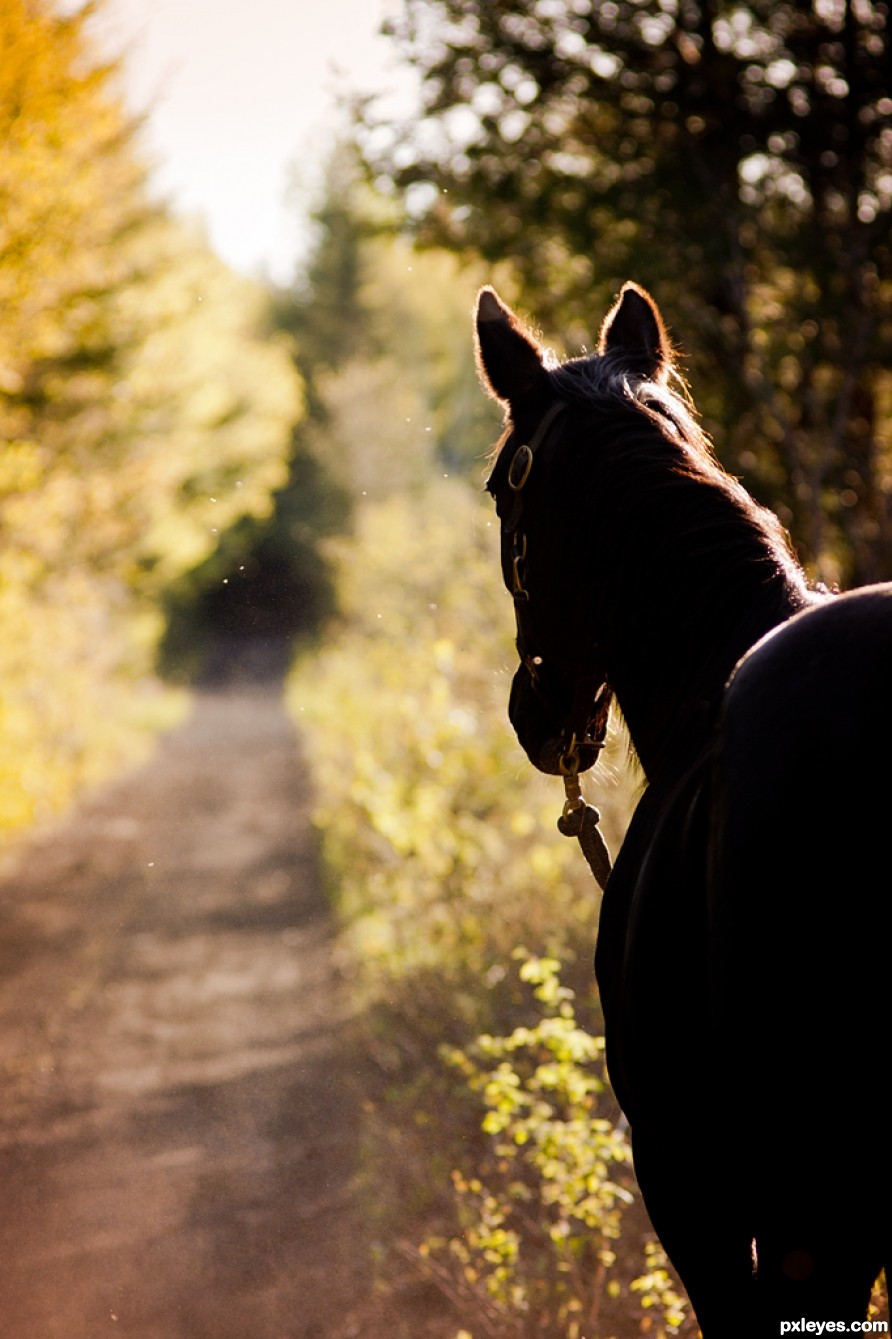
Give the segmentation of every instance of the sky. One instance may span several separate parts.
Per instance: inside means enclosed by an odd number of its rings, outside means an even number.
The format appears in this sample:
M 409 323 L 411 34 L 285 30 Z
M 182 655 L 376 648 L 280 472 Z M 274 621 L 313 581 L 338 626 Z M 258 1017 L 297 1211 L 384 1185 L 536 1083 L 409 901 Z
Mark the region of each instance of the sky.
M 153 186 L 179 214 L 204 220 L 212 246 L 224 260 L 243 273 L 288 283 L 308 244 L 307 214 L 321 161 L 338 124 L 337 96 L 346 89 L 389 93 L 408 88 L 408 77 L 398 71 L 393 42 L 379 35 L 381 22 L 400 8 L 399 0 L 106 0 L 98 32 L 107 50 L 124 55 L 123 92 L 130 109 L 148 116 L 142 139 L 153 168 Z

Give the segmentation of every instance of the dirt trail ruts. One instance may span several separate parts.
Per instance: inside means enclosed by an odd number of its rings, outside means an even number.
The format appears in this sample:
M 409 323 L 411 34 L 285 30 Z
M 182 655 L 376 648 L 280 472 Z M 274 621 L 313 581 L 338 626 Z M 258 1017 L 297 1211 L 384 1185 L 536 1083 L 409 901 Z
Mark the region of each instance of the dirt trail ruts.
M 189 721 L 161 741 L 151 762 L 91 798 L 57 830 L 20 850 L 3 872 L 0 914 L 0 1336 L 18 1339 L 306 1339 L 356 1334 L 348 1317 L 368 1288 L 357 1181 L 357 1112 L 346 1005 L 332 959 L 332 932 L 320 885 L 299 743 L 284 713 L 280 683 L 228 683 L 198 692 Z

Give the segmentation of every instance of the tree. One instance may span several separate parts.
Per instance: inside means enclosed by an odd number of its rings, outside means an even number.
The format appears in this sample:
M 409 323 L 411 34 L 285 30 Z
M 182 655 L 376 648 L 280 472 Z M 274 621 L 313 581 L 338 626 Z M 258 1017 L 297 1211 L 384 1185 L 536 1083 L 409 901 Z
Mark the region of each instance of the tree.
M 133 594 L 156 596 L 160 586 L 205 557 L 222 531 L 242 515 L 268 511 L 270 492 L 282 482 L 284 445 L 301 408 L 300 388 L 284 341 L 268 328 L 263 290 L 233 275 L 204 242 L 149 203 L 135 133 L 112 89 L 113 68 L 95 62 L 87 26 L 91 6 L 63 18 L 46 1 L 0 0 L 0 33 L 5 57 L 0 66 L 0 196 L 3 224 L 0 258 L 0 435 L 7 445 L 0 487 L 7 546 L 27 552 L 36 576 L 79 564 L 121 579 Z
M 419 254 L 402 226 L 404 213 L 365 182 L 354 143 L 337 144 L 328 162 L 321 196 L 312 215 L 316 243 L 291 289 L 275 294 L 274 319 L 293 342 L 295 360 L 306 389 L 306 413 L 294 430 L 288 481 L 276 494 L 274 512 L 267 521 L 235 529 L 205 567 L 186 578 L 179 604 L 194 611 L 197 585 L 201 609 L 225 620 L 238 607 L 242 593 L 259 611 L 267 578 L 298 617 L 301 633 L 314 633 L 332 610 L 334 597 L 325 551 L 329 536 L 350 527 L 353 508 L 367 498 L 381 498 L 425 485 L 436 474 L 467 467 L 484 454 L 496 431 L 491 409 L 479 394 L 467 327 L 473 280 L 458 285 L 454 258 L 445 252 Z
M 0 502 L 0 730 L 3 740 L 1 829 L 50 812 L 119 754 L 113 727 L 131 707 L 134 680 L 148 671 L 163 621 L 159 603 L 166 586 L 209 556 L 228 527 L 270 512 L 272 491 L 282 483 L 292 427 L 301 412 L 301 388 L 287 340 L 268 328 L 266 294 L 232 274 L 203 241 L 149 201 L 134 127 L 114 91 L 114 67 L 98 60 L 90 36 L 91 7 L 57 9 L 47 0 L 0 0 Z
M 371 170 L 405 192 L 423 239 L 515 265 L 524 301 L 544 318 L 568 322 L 572 340 L 591 340 L 589 305 L 601 306 L 624 278 L 633 277 L 655 289 L 689 349 L 699 398 L 722 456 L 782 512 L 819 574 L 862 582 L 892 573 L 892 474 L 888 428 L 882 421 L 892 341 L 888 312 L 892 293 L 892 149 L 889 9 L 884 0 L 813 0 L 812 4 L 747 0 L 404 0 L 404 13 L 389 29 L 420 74 L 424 116 L 387 130 L 366 108 L 363 134 Z

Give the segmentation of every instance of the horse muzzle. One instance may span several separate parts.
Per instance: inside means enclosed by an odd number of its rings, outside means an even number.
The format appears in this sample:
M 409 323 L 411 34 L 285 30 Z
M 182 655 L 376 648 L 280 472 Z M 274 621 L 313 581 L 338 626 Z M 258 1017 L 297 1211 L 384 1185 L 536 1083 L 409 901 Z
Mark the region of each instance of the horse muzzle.
M 539 679 L 534 679 L 525 665 L 521 663 L 513 678 L 509 698 L 508 711 L 509 719 L 520 743 L 532 764 L 543 774 L 558 776 L 565 774 L 567 757 L 572 738 L 561 723 L 560 709 L 553 705 L 545 687 Z M 597 762 L 600 746 L 584 742 L 577 744 L 575 771 L 584 772 Z

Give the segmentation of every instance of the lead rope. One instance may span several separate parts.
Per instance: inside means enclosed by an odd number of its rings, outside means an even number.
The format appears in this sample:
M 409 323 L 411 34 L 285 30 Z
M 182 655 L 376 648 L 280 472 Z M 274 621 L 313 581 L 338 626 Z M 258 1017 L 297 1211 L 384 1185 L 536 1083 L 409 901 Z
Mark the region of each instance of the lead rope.
M 575 734 L 569 748 L 561 760 L 561 770 L 564 782 L 566 798 L 562 813 L 557 822 L 558 831 L 563 835 L 577 838 L 581 849 L 596 881 L 603 891 L 612 870 L 612 862 L 609 849 L 599 827 L 600 815 L 598 809 L 586 802 L 582 796 L 579 775 L 579 759 Z

